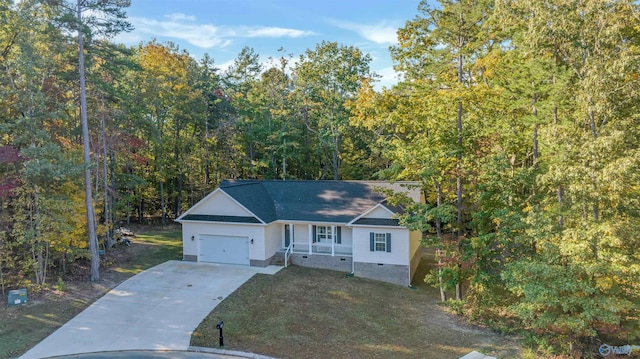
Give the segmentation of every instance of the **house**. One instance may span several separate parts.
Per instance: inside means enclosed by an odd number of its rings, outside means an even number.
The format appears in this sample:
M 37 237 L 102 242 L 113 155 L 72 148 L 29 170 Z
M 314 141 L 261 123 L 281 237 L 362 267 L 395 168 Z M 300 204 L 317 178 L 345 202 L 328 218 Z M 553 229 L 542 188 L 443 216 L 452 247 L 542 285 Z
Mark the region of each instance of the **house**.
M 421 236 L 420 231 L 410 231 L 401 225 L 394 215 L 402 213 L 402 209 L 387 203 L 384 195 L 378 192 L 381 187 L 404 192 L 415 201 L 423 201 L 419 189 L 411 186 L 411 182 L 396 183 L 355 181 L 226 180 L 215 190 L 175 220 L 182 224 L 183 242 L 183 260 L 258 266 L 268 266 L 276 256 L 284 255 L 295 265 L 337 270 L 352 273 L 356 276 L 369 278 L 409 286 L 421 258 L 420 244 Z

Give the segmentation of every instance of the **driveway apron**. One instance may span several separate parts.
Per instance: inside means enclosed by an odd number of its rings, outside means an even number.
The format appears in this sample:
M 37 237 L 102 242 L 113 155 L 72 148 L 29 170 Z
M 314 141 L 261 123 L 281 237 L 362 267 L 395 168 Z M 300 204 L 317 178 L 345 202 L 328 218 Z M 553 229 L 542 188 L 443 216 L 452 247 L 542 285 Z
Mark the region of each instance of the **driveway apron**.
M 274 274 L 283 267 L 271 266 L 264 268 L 244 266 L 174 261 L 168 261 L 134 276 L 113 289 L 67 323 L 22 356 L 21 359 L 32 359 L 71 354 L 103 351 L 126 350 L 188 350 L 191 334 L 199 324 L 220 302 L 257 273 Z

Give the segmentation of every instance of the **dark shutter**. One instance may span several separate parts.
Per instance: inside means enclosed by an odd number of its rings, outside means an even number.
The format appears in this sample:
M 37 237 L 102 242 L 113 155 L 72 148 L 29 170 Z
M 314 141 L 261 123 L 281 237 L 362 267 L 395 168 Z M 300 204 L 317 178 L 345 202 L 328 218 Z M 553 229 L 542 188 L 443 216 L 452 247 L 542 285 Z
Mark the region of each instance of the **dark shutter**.
M 387 252 L 391 252 L 391 233 L 386 233 L 386 250 Z
M 370 251 L 375 251 L 375 238 L 374 240 L 375 235 L 374 232 L 370 232 Z
M 339 225 L 337 228 L 337 231 L 336 244 L 341 244 L 341 228 Z
M 316 232 L 316 225 L 313 225 L 312 228 L 312 242 L 316 242 L 316 237 L 317 239 Z

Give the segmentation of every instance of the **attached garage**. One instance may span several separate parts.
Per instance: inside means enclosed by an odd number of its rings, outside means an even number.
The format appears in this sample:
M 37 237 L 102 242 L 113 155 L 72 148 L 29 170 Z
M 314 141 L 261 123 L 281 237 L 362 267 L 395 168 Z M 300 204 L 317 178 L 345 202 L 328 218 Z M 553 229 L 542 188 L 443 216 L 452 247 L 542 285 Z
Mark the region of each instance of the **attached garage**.
M 216 235 L 202 234 L 198 236 L 198 262 L 206 262 L 230 264 L 250 265 L 249 250 L 249 238 L 242 236 Z

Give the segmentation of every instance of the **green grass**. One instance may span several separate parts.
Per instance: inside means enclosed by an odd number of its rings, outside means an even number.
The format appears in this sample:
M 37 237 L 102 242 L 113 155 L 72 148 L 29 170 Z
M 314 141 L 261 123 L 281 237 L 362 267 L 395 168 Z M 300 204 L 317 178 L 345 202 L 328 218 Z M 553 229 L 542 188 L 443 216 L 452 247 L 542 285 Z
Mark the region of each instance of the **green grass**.
M 366 279 L 345 277 L 345 273 L 292 266 L 273 276 L 256 275 L 226 299 L 201 323 L 192 336 L 191 346 L 217 347 L 218 335 L 214 325 L 224 319 L 225 348 L 252 352 L 282 358 L 357 358 L 364 357 L 387 358 L 458 358 L 474 350 L 500 357 L 511 358 L 520 356 L 520 349 L 512 340 L 485 329 L 468 325 L 446 313 L 437 305 L 438 291 L 421 283 L 413 290 L 408 288 Z
M 4 309 L 0 309 L 0 357 L 5 358 L 17 357 L 46 337 L 93 302 L 89 300 L 67 299 L 62 295 L 57 298 L 48 298 L 46 303 L 41 302 L 31 303 L 24 307 L 20 307 Z
M 133 246 L 143 246 L 146 250 L 138 251 L 134 259 L 126 263 L 118 264 L 114 267 L 108 268 L 116 272 L 134 275 L 144 270 L 165 262 L 169 260 L 178 260 L 182 259 L 182 249 L 181 230 L 174 230 L 157 231 L 153 231 L 140 234 L 137 234 L 133 241 Z
M 65 281 L 66 292 L 60 292 L 49 290 L 38 292 L 29 293 L 30 302 L 26 306 L 6 308 L 3 304 L 0 308 L 0 358 L 10 358 L 19 356 L 28 350 L 87 307 L 113 287 L 130 277 L 148 268 L 172 259 L 181 259 L 182 253 L 181 232 L 173 227 L 169 230 L 158 230 L 137 234 L 131 247 L 120 246 L 103 259 L 101 271 L 101 280 L 93 283 L 86 281 Z M 57 278 L 50 278 L 50 285 L 52 289 Z

